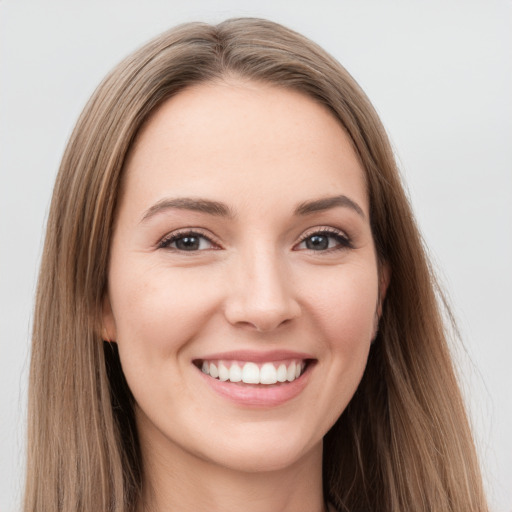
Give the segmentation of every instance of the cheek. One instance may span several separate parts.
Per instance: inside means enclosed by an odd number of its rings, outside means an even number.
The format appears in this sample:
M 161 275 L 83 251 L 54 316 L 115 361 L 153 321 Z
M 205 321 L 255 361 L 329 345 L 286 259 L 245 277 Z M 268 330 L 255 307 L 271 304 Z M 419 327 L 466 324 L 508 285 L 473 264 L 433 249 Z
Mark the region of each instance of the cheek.
M 185 271 L 172 272 L 167 268 L 142 268 L 139 272 L 136 265 L 130 265 L 130 273 L 119 267 L 117 272 L 112 275 L 110 295 L 116 326 L 119 346 L 128 345 L 135 351 L 158 352 L 160 357 L 174 353 L 192 337 L 203 320 L 207 318 L 216 301 L 215 287 L 208 287 L 207 293 L 198 294 L 198 287 L 203 283 L 201 290 L 205 291 L 204 278 Z
M 341 268 L 328 279 L 322 281 L 314 287 L 314 292 L 309 295 L 308 305 L 315 319 L 329 344 L 332 349 L 356 349 L 369 343 L 373 334 L 378 294 L 378 284 L 377 272 L 370 267 L 362 268 Z
M 184 366 L 176 363 L 186 358 L 187 348 L 192 345 L 197 334 L 208 319 L 215 300 L 211 293 L 197 294 L 198 286 L 204 279 L 193 280 L 192 274 L 185 271 L 172 272 L 168 267 L 160 266 L 149 268 L 147 265 L 138 269 L 136 263 L 124 267 L 118 266 L 111 276 L 110 283 L 111 287 L 110 294 L 117 332 L 117 340 L 122 367 L 129 386 L 138 404 L 144 404 L 147 413 L 155 414 L 162 404 L 171 403 L 176 399 L 176 393 L 183 396 L 187 391 Z
M 325 275 L 323 279 L 310 280 L 308 287 L 310 291 L 305 305 L 312 320 L 312 336 L 316 336 L 320 357 L 320 372 L 322 376 L 322 383 L 315 397 L 315 405 L 320 412 L 321 426 L 319 430 L 326 432 L 341 415 L 352 398 L 362 378 L 367 362 L 373 331 L 376 312 L 378 292 L 378 281 L 377 272 L 372 264 L 339 266 L 330 270 L 329 276 Z

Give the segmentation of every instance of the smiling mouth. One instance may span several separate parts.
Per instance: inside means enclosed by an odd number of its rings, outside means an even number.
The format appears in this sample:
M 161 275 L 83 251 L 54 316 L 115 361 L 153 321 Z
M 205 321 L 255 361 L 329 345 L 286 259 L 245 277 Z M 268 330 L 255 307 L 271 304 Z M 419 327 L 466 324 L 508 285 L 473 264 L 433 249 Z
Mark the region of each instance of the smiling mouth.
M 248 361 L 216 360 L 197 360 L 193 362 L 203 373 L 217 380 L 224 382 L 239 383 L 257 385 L 268 385 L 289 383 L 294 381 L 300 377 L 305 371 L 312 360 L 302 359 L 290 359 L 292 360 L 259 363 Z

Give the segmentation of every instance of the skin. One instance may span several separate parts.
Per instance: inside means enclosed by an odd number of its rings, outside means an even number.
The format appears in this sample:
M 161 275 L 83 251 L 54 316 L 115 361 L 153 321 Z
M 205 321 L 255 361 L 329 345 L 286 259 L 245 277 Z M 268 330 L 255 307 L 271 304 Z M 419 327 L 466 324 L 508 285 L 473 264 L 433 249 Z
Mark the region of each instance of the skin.
M 111 250 L 108 293 L 104 305 L 104 337 L 118 342 L 122 366 L 136 401 L 136 415 L 145 472 L 143 508 L 158 511 L 322 511 L 325 507 L 322 492 L 322 438 L 344 410 L 360 382 L 375 332 L 387 278 L 386 269 L 379 272 L 369 220 L 369 204 L 362 168 L 348 138 L 338 121 L 322 106 L 303 94 L 261 84 L 231 80 L 189 87 L 162 105 L 143 128 L 130 152 Z M 213 352 L 288 350 L 308 353 L 314 361 L 309 370 L 307 383 L 298 395 L 282 404 L 256 407 L 233 402 L 213 391 L 193 362 Z M 200 198 L 223 203 L 232 213 L 229 217 L 182 208 L 155 208 L 163 199 Z M 341 195 L 347 197 L 361 210 L 344 204 L 297 216 L 295 210 L 301 203 Z M 189 230 L 200 233 L 198 250 L 182 251 L 182 241 L 162 244 L 167 236 Z M 319 250 L 311 249 L 311 236 L 319 232 L 323 244 Z

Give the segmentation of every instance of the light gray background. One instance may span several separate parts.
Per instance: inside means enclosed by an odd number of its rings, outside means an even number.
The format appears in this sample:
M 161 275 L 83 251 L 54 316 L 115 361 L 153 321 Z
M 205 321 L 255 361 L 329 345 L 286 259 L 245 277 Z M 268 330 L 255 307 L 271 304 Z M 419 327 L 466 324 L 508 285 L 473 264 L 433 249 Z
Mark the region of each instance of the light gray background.
M 380 113 L 393 141 L 421 228 L 443 282 L 451 298 L 467 349 L 457 351 L 465 391 L 472 415 L 493 511 L 512 512 L 512 341 L 511 337 L 512 295 L 512 8 L 511 0 L 443 1 L 418 2 L 413 0 L 251 1 L 237 0 L 198 1 L 129 0 L 77 1 L 0 0 L 0 390 L 0 512 L 14 512 L 20 499 L 23 470 L 28 353 L 34 289 L 51 189 L 65 143 L 84 103 L 105 73 L 121 58 L 153 36 L 177 23 L 193 20 L 216 22 L 231 16 L 262 16 L 281 22 L 309 36 L 335 55 L 362 85 Z

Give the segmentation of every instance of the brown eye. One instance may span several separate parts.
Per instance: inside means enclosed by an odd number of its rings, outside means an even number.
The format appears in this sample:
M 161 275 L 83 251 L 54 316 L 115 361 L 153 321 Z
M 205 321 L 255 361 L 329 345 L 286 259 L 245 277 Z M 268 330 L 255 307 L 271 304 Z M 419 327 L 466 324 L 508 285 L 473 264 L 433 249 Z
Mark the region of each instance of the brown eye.
M 189 252 L 205 250 L 215 248 L 215 244 L 207 237 L 199 233 L 190 232 L 188 233 L 179 233 L 171 235 L 162 241 L 159 246 L 161 248 L 165 248 L 177 251 L 182 251 Z
M 339 232 L 329 231 L 320 231 L 312 234 L 303 239 L 297 246 L 297 250 L 301 250 L 320 251 L 318 252 L 345 248 L 351 247 L 351 242 L 346 236 Z
M 324 250 L 329 248 L 329 237 L 325 235 L 313 235 L 304 241 L 307 249 L 312 250 Z
M 200 247 L 200 238 L 196 236 L 186 236 L 176 240 L 174 242 L 177 249 L 181 250 L 190 251 L 198 250 Z

